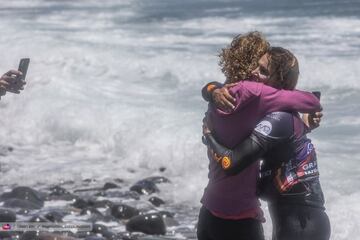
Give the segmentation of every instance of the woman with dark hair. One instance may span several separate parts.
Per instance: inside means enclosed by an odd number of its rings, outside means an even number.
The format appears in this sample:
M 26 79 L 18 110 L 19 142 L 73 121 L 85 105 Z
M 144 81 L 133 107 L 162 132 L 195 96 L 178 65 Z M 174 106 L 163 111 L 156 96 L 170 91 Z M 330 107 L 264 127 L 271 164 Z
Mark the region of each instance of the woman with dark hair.
M 256 126 L 250 136 L 233 148 L 228 148 L 220 144 L 213 135 L 205 122 L 204 131 L 205 141 L 213 158 L 228 176 L 236 176 L 262 158 L 264 162 L 261 166 L 261 177 L 258 189 L 259 194 L 263 199 L 268 201 L 273 224 L 273 240 L 302 240 L 306 239 L 317 240 L 328 240 L 330 236 L 330 223 L 324 207 L 324 199 L 320 184 L 315 150 L 313 145 L 306 135 L 309 129 L 299 117 L 297 113 L 281 112 L 272 112 L 264 117 Z M 297 59 L 288 50 L 281 48 L 270 48 L 268 52 L 260 58 L 258 66 L 252 73 L 258 81 L 280 89 L 294 89 L 297 83 L 299 71 Z
M 210 100 L 207 118 L 212 126 L 212 133 L 218 141 L 229 149 L 233 148 L 251 134 L 258 121 L 271 112 L 278 111 L 286 111 L 313 112 L 320 111 L 321 107 L 319 102 L 313 94 L 296 90 L 280 90 L 255 81 L 250 78 L 251 72 L 257 67 L 259 59 L 269 50 L 269 44 L 259 32 L 253 32 L 235 37 L 230 46 L 224 49 L 220 55 L 222 69 L 227 77 L 227 83 L 233 83 L 230 92 L 235 98 L 235 103 L 232 111 L 225 111 L 217 107 L 212 99 L 213 93 L 222 88 L 222 84 L 214 82 L 207 85 L 202 91 L 204 98 Z M 239 174 L 233 175 L 227 175 L 215 161 L 216 157 L 208 151 L 209 163 L 209 181 L 201 201 L 203 205 L 200 211 L 198 226 L 198 240 L 218 240 L 264 239 L 262 228 L 263 215 L 256 193 L 256 187 L 259 170 L 259 162 L 255 162 Z

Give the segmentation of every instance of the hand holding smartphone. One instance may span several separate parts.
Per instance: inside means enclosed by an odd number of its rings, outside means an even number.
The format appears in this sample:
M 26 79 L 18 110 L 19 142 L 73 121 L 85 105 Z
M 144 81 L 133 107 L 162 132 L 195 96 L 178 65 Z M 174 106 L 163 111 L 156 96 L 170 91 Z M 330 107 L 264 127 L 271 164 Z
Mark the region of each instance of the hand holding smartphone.
M 16 94 L 20 93 L 20 91 L 24 89 L 24 85 L 26 84 L 25 80 L 30 60 L 29 58 L 24 58 L 20 60 L 19 64 L 18 71 L 14 70 L 10 70 L 2 76 L 1 75 L 0 84 L 0 96 L 5 95 L 7 91 L 8 92 L 16 93 Z
M 20 80 L 24 81 L 26 77 L 27 72 L 30 61 L 30 59 L 28 58 L 25 58 L 21 59 L 19 64 L 18 71 L 19 71 L 23 74 L 19 76 L 18 80 Z

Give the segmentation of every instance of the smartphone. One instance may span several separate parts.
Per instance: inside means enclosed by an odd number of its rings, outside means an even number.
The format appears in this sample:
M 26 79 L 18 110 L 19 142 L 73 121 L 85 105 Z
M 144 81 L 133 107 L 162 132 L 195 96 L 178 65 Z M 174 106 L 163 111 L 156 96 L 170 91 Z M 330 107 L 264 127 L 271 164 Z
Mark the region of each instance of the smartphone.
M 321 92 L 319 91 L 313 91 L 315 92 L 311 92 L 320 100 L 321 96 Z
M 24 81 L 26 77 L 27 72 L 30 61 L 30 59 L 28 58 L 22 58 L 20 61 L 18 69 L 18 71 L 22 72 L 22 74 L 19 79 Z

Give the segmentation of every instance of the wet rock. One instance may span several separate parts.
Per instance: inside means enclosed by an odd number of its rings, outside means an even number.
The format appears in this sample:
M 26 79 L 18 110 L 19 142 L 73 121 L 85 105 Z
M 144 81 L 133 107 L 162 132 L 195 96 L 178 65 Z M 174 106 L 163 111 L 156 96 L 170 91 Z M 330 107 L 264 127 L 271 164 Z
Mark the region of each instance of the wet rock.
M 30 215 L 28 214 L 32 211 L 28 209 L 21 209 L 19 210 L 15 213 L 22 215 Z
M 104 184 L 103 189 L 104 190 L 112 189 L 117 188 L 119 188 L 119 186 L 113 183 L 109 182 L 108 182 Z
M 50 193 L 48 199 L 51 200 L 61 200 L 70 201 L 75 199 L 78 198 L 76 195 L 72 194 L 66 190 L 66 189 L 59 186 L 55 186 L 51 188 L 50 189 Z
M 88 201 L 81 198 L 77 198 L 74 202 L 75 203 L 71 204 L 72 206 L 76 208 L 83 209 L 90 206 Z
M 119 204 L 111 207 L 111 215 L 118 219 L 130 219 L 130 218 L 139 214 L 139 212 L 137 209 L 127 205 L 123 204 Z
M 28 200 L 25 200 L 13 198 L 14 199 L 9 199 L 5 200 L 3 206 L 9 208 L 18 208 L 30 210 L 37 209 L 41 209 L 43 205 L 40 205 L 32 202 Z
M 142 194 L 149 195 L 156 192 L 159 192 L 159 190 L 154 182 L 146 179 L 144 180 L 139 181 L 136 183 L 131 187 L 130 186 L 130 191 L 134 191 L 138 193 L 138 194 Z
M 94 215 L 103 216 L 101 212 L 95 208 L 93 207 L 87 207 L 83 209 L 82 209 L 80 213 L 80 215 Z
M 0 200 L 3 201 L 10 199 L 16 199 L 25 200 L 33 203 L 36 205 L 43 207 L 44 203 L 43 194 L 29 187 L 16 187 L 10 192 L 4 193 L 0 196 Z
M 160 176 L 155 176 L 153 177 L 149 177 L 143 180 L 145 180 L 150 181 L 157 184 L 160 183 L 170 183 L 170 180 L 164 177 Z
M 33 217 L 28 221 L 34 223 L 49 222 L 49 220 L 41 216 L 35 216 Z
M 15 222 L 16 220 L 16 215 L 13 211 L 6 209 L 0 209 L 0 222 Z
M 126 227 L 127 231 L 134 232 L 141 232 L 147 234 L 155 234 L 164 235 L 166 232 L 166 227 L 163 218 L 157 214 L 147 214 L 145 215 L 139 215 L 131 218 L 126 225 Z
M 102 234 L 102 232 L 107 231 L 108 231 L 108 229 L 105 225 L 99 224 L 93 224 L 92 232 L 94 233 L 98 233 Z
M 64 188 L 59 186 L 53 186 L 55 187 L 51 187 L 50 190 L 50 196 L 59 196 L 70 193 Z
M 150 199 L 149 197 L 149 202 L 150 202 L 155 206 L 159 207 L 161 205 L 166 203 L 161 199 L 157 197 L 151 197 Z
M 58 211 L 50 211 L 52 212 L 48 212 L 44 217 L 48 220 L 55 223 L 59 223 L 62 222 L 63 217 L 67 214 L 66 213 Z
M 101 224 L 95 224 L 94 223 L 92 232 L 97 234 L 101 234 L 105 239 L 110 240 L 115 240 L 120 239 L 116 234 L 110 231 L 109 230 L 107 227 Z
M 164 221 L 166 227 L 180 226 L 179 222 L 174 219 L 175 214 L 167 211 L 161 211 L 155 214 L 159 215 L 158 216 L 162 217 L 162 218 Z

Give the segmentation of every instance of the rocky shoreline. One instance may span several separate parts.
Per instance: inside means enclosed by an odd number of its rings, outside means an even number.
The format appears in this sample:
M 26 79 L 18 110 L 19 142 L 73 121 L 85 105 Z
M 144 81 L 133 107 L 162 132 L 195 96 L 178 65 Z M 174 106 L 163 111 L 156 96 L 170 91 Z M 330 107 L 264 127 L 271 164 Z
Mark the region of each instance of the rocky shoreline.
M 115 240 L 120 239 L 127 240 L 196 239 L 194 219 L 196 218 L 197 209 L 185 209 L 181 206 L 177 206 L 164 200 L 158 196 L 160 192 L 158 184 L 172 184 L 170 180 L 162 176 L 154 176 L 142 179 L 134 183 L 130 183 L 118 178 L 105 182 L 99 182 L 94 179 L 84 179 L 80 184 L 72 181 L 63 181 L 57 185 L 40 187 L 39 189 L 23 186 L 15 186 L 0 194 L 0 220 L 1 224 L 0 239 L 5 240 L 74 240 L 78 239 L 93 240 Z M 91 231 L 81 232 L 50 232 L 34 231 L 18 232 L 7 230 L 4 223 L 17 223 L 60 224 L 91 224 Z M 185 216 L 188 211 L 192 215 L 188 220 Z

